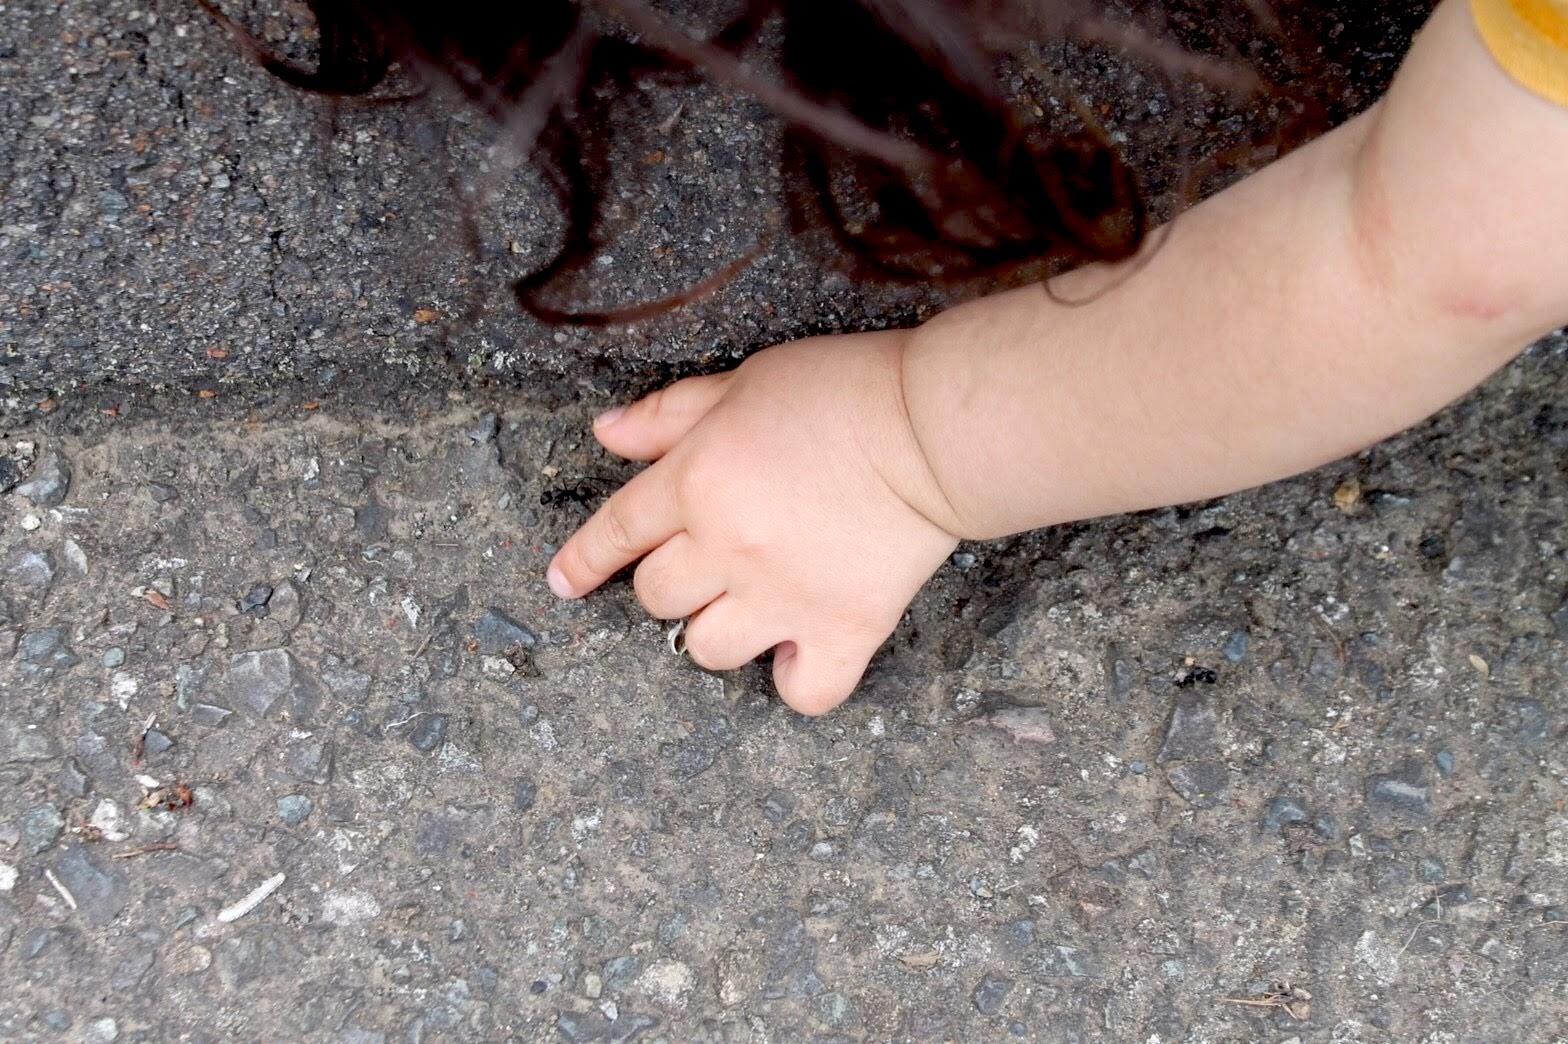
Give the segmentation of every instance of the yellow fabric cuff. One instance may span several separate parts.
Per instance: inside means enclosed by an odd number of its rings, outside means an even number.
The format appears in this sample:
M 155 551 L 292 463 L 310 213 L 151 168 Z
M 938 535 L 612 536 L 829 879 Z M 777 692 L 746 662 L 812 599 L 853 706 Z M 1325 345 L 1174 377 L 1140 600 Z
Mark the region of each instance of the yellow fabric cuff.
M 1568 0 L 1471 0 L 1471 9 L 1482 39 L 1498 63 L 1523 86 L 1559 104 L 1568 105 Z

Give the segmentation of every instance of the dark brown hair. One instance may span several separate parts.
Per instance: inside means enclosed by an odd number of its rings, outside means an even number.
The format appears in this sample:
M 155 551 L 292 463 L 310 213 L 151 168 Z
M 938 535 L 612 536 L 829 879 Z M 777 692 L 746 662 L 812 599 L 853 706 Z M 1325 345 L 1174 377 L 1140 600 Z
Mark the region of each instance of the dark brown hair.
M 1139 250 L 1150 228 L 1149 205 L 1127 160 L 1085 106 L 1070 103 L 1065 120 L 1031 117 L 1008 94 L 1002 72 L 1037 39 L 1068 35 L 1137 56 L 1165 75 L 1195 75 L 1220 92 L 1289 101 L 1273 119 L 1264 144 L 1274 151 L 1299 143 L 1328 125 L 1321 109 L 1291 97 L 1301 72 L 1280 26 L 1261 0 L 1196 5 L 1206 17 L 1181 21 L 1179 3 L 1159 7 L 1160 33 L 1089 0 L 742 0 L 715 32 L 698 38 L 639 0 L 526 0 L 516 3 L 451 0 L 306 0 L 319 26 L 319 58 L 311 69 L 268 53 L 208 1 L 201 1 L 274 75 L 300 88 L 335 95 L 364 96 L 383 91 L 396 62 L 425 82 L 449 82 L 496 123 L 505 143 L 533 161 L 558 199 L 566 230 L 553 257 L 513 285 L 521 306 L 546 321 L 597 325 L 639 319 L 697 296 L 734 273 L 735 265 L 675 297 L 611 312 L 577 310 L 556 300 L 562 287 L 606 246 L 602 202 L 612 154 L 610 109 L 642 77 L 707 78 L 756 96 L 784 121 L 779 164 L 791 231 L 825 233 L 837 260 L 861 273 L 902 281 L 1011 283 L 1088 262 L 1124 259 Z

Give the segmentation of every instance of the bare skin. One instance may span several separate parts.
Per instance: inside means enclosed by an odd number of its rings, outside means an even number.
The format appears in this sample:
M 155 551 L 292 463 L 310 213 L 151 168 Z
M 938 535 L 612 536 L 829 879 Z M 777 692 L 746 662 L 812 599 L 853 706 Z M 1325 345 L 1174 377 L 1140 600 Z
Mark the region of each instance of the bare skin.
M 579 598 L 637 559 L 637 597 L 658 618 L 691 617 L 686 644 L 695 662 L 715 671 L 736 668 L 771 648 L 779 694 L 799 712 L 819 715 L 845 699 L 915 593 L 961 539 L 988 538 L 1062 522 L 1222 495 L 1316 467 L 1395 433 L 1462 395 L 1531 342 L 1568 320 L 1568 111 L 1527 92 L 1492 61 L 1461 2 L 1444 0 L 1417 41 L 1389 94 L 1372 110 L 1186 213 L 1136 274 L 1101 265 L 1058 278 L 1052 288 L 1068 301 L 1116 284 L 1085 306 L 1063 306 L 1033 286 L 956 308 L 913 331 L 816 339 L 764 350 L 730 373 L 680 382 L 596 421 L 594 434 L 610 453 L 653 463 L 613 496 L 559 551 L 548 573 L 555 594 Z

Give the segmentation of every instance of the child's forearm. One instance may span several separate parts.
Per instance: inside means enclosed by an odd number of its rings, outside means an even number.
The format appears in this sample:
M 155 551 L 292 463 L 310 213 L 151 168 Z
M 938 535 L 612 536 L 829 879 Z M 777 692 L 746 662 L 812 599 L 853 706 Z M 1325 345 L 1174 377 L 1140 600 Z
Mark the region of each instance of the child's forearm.
M 1221 495 L 1308 469 L 1366 446 L 1424 417 L 1478 383 L 1527 343 L 1568 319 L 1568 112 L 1522 90 L 1490 61 L 1463 6 L 1449 0 L 1434 15 L 1380 106 L 1181 216 L 1141 270 L 1088 269 L 1057 279 L 1052 288 L 1065 301 L 1101 295 L 1078 307 L 1056 303 L 1034 286 L 955 308 L 914 333 L 905 354 L 903 391 L 911 423 L 934 473 L 933 517 L 963 536 L 992 536 L 1064 521 Z

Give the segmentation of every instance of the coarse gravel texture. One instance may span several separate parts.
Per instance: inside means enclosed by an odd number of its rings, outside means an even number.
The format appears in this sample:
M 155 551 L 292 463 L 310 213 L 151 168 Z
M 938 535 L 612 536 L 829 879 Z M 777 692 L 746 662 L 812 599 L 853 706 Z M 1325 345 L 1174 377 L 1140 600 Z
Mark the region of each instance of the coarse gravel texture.
M 778 244 L 741 280 L 703 303 L 630 332 L 549 331 L 515 315 L 501 285 L 546 247 L 551 220 L 521 181 L 491 203 L 477 263 L 453 230 L 451 173 L 478 171 L 486 134 L 459 110 L 325 107 L 280 89 L 245 62 L 186 4 L 0 4 L 0 202 L 0 877 L 0 1039 L 28 1041 L 877 1040 L 1534 1042 L 1563 1040 L 1568 1019 L 1568 817 L 1565 812 L 1568 340 L 1549 338 L 1475 394 L 1410 434 L 1309 476 L 1222 501 L 962 547 L 917 601 L 852 702 L 825 719 L 803 720 L 776 701 L 764 665 L 715 677 L 672 655 L 623 580 L 579 604 L 551 599 L 541 577 L 549 552 L 629 470 L 593 448 L 586 419 L 612 396 L 803 333 L 906 321 L 939 301 L 851 285 Z M 745 247 L 769 210 L 765 115 L 728 97 L 655 88 L 646 105 L 665 118 L 685 103 L 647 187 L 626 190 L 631 239 L 599 291 L 625 299 L 679 289 Z M 1087 61 L 1071 67 L 1137 141 L 1170 98 L 1137 74 Z M 1365 49 L 1350 79 L 1371 83 L 1398 59 L 1418 4 L 1391 7 L 1387 50 Z M 286 50 L 300 46 L 296 19 L 253 23 Z M 475 286 L 489 296 L 481 318 L 447 328 Z
M 715 677 L 674 656 L 623 580 L 581 603 L 554 601 L 541 580 L 548 553 L 592 507 L 555 494 L 625 474 L 584 438 L 585 416 L 506 394 L 430 407 L 420 419 L 232 414 L 39 433 L 5 447 L 26 471 L 50 459 L 72 476 L 52 508 L 11 492 L 0 506 L 0 772 L 8 797 L 0 817 L 0 1035 L 7 1039 L 595 1040 L 1540 1041 L 1560 1039 L 1568 1000 L 1568 819 L 1563 811 L 1567 608 L 1565 340 L 1552 340 L 1419 431 L 1316 474 L 1209 505 L 1071 526 L 994 545 L 965 546 L 919 598 L 853 701 L 827 718 L 802 719 L 776 701 L 762 665 Z

